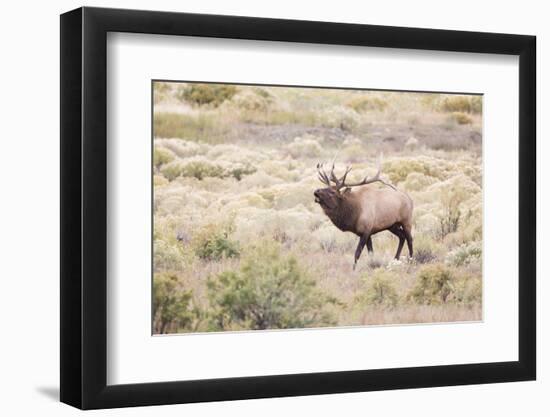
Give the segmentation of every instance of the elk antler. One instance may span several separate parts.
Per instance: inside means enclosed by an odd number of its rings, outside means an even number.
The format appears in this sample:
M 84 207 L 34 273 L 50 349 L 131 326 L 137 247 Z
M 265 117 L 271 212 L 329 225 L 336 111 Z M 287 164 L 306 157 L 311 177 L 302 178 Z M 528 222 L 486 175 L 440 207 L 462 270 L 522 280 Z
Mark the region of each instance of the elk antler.
M 380 182 L 385 185 L 390 187 L 395 190 L 397 189 L 391 184 L 386 182 L 380 177 L 381 169 L 381 158 L 379 158 L 378 165 L 378 170 L 375 176 L 370 178 L 366 175 L 363 180 L 356 183 L 346 184 L 345 181 L 348 174 L 351 171 L 352 167 L 350 166 L 347 167 L 343 176 L 339 178 L 334 174 L 334 170 L 335 166 L 333 161 L 332 167 L 330 172 L 330 176 L 324 171 L 323 167 L 324 163 L 318 163 L 317 166 L 319 178 L 325 185 L 330 186 L 332 181 L 336 189 L 339 190 L 345 187 L 351 187 L 365 185 L 370 184 L 376 182 Z
M 318 163 L 317 166 L 318 173 L 319 179 L 321 182 L 328 186 L 330 186 L 330 180 L 323 167 L 324 163 Z

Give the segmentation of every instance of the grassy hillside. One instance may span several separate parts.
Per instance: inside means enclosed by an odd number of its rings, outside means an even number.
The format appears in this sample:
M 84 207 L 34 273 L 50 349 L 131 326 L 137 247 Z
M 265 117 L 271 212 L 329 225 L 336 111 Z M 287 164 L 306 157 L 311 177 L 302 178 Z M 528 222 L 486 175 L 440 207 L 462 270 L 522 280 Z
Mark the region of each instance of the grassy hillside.
M 154 330 L 158 333 L 356 325 L 480 320 L 482 288 L 482 220 L 481 97 L 472 96 L 293 88 L 154 83 Z M 364 252 L 355 271 L 351 270 L 358 237 L 337 230 L 314 201 L 313 191 L 324 186 L 317 180 L 316 163 L 331 160 L 337 155 L 337 171 L 351 164 L 350 181 L 375 173 L 378 156 L 383 154 L 382 175 L 414 199 L 414 259 L 408 259 L 406 250 L 399 261 L 393 259 L 399 240 L 387 231 L 373 236 L 374 256 Z

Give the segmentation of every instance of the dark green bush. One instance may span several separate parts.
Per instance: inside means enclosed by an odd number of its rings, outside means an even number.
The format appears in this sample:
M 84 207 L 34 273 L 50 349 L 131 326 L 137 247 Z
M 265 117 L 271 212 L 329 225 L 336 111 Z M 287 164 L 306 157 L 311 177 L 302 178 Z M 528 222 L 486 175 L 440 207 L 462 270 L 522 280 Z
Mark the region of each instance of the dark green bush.
M 154 332 L 158 334 L 168 333 L 172 333 L 180 331 L 188 331 L 192 329 L 194 324 L 199 316 L 198 310 L 194 309 L 192 305 L 192 292 L 189 290 L 183 290 L 178 284 L 178 279 L 177 275 L 169 273 L 158 273 L 154 275 L 153 286 L 153 324 Z
M 194 105 L 202 106 L 205 105 L 216 107 L 225 101 L 231 99 L 238 91 L 237 87 L 232 85 L 214 84 L 188 84 L 181 89 L 179 94 L 180 98 Z
M 226 258 L 234 258 L 239 256 L 240 252 L 237 243 L 233 241 L 228 237 L 231 232 L 231 227 L 211 224 L 205 227 L 198 233 L 194 237 L 192 243 L 196 255 L 201 259 L 209 261 L 215 261 Z
M 271 244 L 263 244 L 252 252 L 243 262 L 239 270 L 229 270 L 210 278 L 208 282 L 208 295 L 212 313 L 210 323 L 212 330 L 269 329 L 299 328 L 330 325 L 335 323 L 327 307 L 338 302 L 317 289 L 315 282 L 299 266 L 297 261 L 293 256 L 283 255 L 278 246 Z

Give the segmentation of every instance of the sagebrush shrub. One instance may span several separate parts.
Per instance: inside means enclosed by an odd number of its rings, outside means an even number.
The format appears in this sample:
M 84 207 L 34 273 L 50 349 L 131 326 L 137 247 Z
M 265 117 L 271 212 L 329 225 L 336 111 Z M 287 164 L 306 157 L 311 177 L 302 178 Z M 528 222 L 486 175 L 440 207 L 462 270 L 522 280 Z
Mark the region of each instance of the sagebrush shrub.
M 154 266 L 156 271 L 165 270 L 180 270 L 184 261 L 184 255 L 181 246 L 174 242 L 167 241 L 163 239 L 154 239 Z
M 155 147 L 154 149 L 153 156 L 153 162 L 154 166 L 158 169 L 163 165 L 173 161 L 175 157 L 173 153 L 170 150 L 159 147 Z
M 263 243 L 249 254 L 239 269 L 226 271 L 208 279 L 208 294 L 211 311 L 210 323 L 213 330 L 268 329 L 300 328 L 335 324 L 332 316 L 327 307 L 337 302 L 317 289 L 315 283 L 299 265 L 295 257 L 283 254 L 279 246 L 272 243 Z
M 199 180 L 201 180 L 207 177 L 213 177 L 222 178 L 226 176 L 226 173 L 223 167 L 215 163 L 210 162 L 206 160 L 189 160 L 185 162 L 175 161 L 165 165 L 161 169 L 161 173 L 170 181 L 171 181 L 178 177 L 193 177 Z
M 234 95 L 231 100 L 231 104 L 241 109 L 249 111 L 266 111 L 270 106 L 273 101 L 273 99 L 270 93 L 263 89 L 255 87 L 250 89 L 241 90 L 238 94 Z
M 194 105 L 202 106 L 203 105 L 209 105 L 216 107 L 225 101 L 231 99 L 238 91 L 237 87 L 232 85 L 210 84 L 197 84 L 195 83 L 186 85 L 181 89 L 179 94 L 180 98 Z
M 385 110 L 388 106 L 387 101 L 379 97 L 368 95 L 362 95 L 355 97 L 348 102 L 346 106 L 350 107 L 358 113 L 361 113 L 371 111 L 381 111 Z
M 445 97 L 440 101 L 439 107 L 440 111 L 449 112 L 478 113 L 477 114 L 481 113 L 482 109 L 482 96 L 472 96 L 454 95 Z
M 481 242 L 470 242 L 462 245 L 447 254 L 446 263 L 453 266 L 458 267 L 466 265 L 469 265 L 473 263 L 480 262 L 482 254 Z
M 456 192 L 452 192 L 443 196 L 443 210 L 438 214 L 439 224 L 438 237 L 442 239 L 449 234 L 457 231 L 461 220 L 462 213 L 460 208 L 460 204 L 463 198 Z
M 357 113 L 349 107 L 339 106 L 334 106 L 324 111 L 320 116 L 320 122 L 322 126 L 335 128 L 339 128 L 345 131 L 352 131 L 357 128 L 359 121 L 359 117 Z
M 429 305 L 446 303 L 453 290 L 453 283 L 454 277 L 451 270 L 442 265 L 431 265 L 421 269 L 416 278 L 416 282 L 409 294 L 409 298 L 415 302 L 421 304 L 427 304 Z
M 475 275 L 463 274 L 456 282 L 454 285 L 455 289 L 453 295 L 453 301 L 460 304 L 466 305 L 470 307 L 474 305 L 482 303 L 482 281 L 480 275 Z
M 377 269 L 372 275 L 371 277 L 365 280 L 369 281 L 368 287 L 364 295 L 363 300 L 370 305 L 393 307 L 398 303 L 398 294 L 392 281 L 394 277 L 391 272 L 381 269 Z
M 473 120 L 470 116 L 465 113 L 461 112 L 454 112 L 449 116 L 450 120 L 451 120 L 459 124 L 460 125 L 472 124 Z
M 285 147 L 293 158 L 299 158 L 304 157 L 308 158 L 320 156 L 322 152 L 322 148 L 318 141 L 315 137 L 309 135 L 305 135 L 302 137 L 297 137 L 290 143 Z
M 258 170 L 255 167 L 250 164 L 237 164 L 228 169 L 227 174 L 229 176 L 230 176 L 234 177 L 237 181 L 240 181 L 244 178 L 242 177 L 253 174 Z
M 201 259 L 208 261 L 215 261 L 226 258 L 234 258 L 239 256 L 240 252 L 237 243 L 230 239 L 229 235 L 232 231 L 232 226 L 228 225 L 210 224 L 201 229 L 192 239 L 192 244 L 195 254 Z
M 197 319 L 199 315 L 198 311 L 192 306 L 192 299 L 193 295 L 191 290 L 185 290 L 179 286 L 177 274 L 172 273 L 158 273 L 154 275 L 153 284 L 153 326 L 155 333 L 171 333 L 181 331 L 189 331 Z

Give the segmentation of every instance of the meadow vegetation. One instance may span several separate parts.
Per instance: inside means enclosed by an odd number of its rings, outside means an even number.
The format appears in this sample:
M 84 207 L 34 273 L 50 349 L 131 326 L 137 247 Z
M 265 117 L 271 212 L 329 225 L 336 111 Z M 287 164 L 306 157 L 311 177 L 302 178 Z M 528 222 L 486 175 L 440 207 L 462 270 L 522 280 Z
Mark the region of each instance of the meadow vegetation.
M 461 321 L 481 320 L 482 291 L 482 235 L 481 96 L 406 93 L 155 82 L 154 89 L 154 141 L 153 170 L 154 198 L 154 235 L 153 320 L 155 333 L 189 332 Z M 383 154 L 382 175 L 414 199 L 414 258 L 408 259 L 406 249 L 399 260 L 393 259 L 399 241 L 389 231 L 373 236 L 374 254 L 363 254 L 355 271 L 351 270 L 358 237 L 337 230 L 314 201 L 313 191 L 321 186 L 314 168 L 319 161 L 330 161 L 337 155 L 337 171 L 351 164 L 350 181 L 375 172 L 379 154 Z

